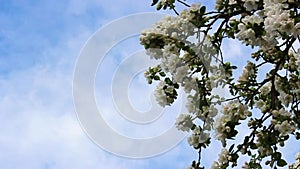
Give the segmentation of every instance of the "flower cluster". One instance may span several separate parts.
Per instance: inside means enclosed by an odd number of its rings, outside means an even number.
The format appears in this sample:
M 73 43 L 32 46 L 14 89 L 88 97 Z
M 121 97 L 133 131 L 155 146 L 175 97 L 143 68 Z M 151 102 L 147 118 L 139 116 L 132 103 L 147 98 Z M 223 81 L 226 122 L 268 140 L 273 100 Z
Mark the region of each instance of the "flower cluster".
M 176 121 L 176 123 L 175 123 L 178 129 L 184 131 L 189 131 L 194 125 L 194 123 L 192 121 L 192 116 L 188 114 L 180 114 Z
M 200 129 L 202 128 L 196 127 L 193 131 L 192 135 L 188 137 L 188 143 L 195 148 L 199 148 L 200 143 L 201 144 L 205 144 L 210 138 L 210 134 L 206 132 L 204 132 Z
M 232 101 L 223 107 L 223 114 L 219 116 L 214 124 L 214 128 L 216 133 L 215 135 L 216 139 L 220 140 L 225 147 L 226 143 L 226 139 L 228 139 L 232 138 L 238 133 L 236 129 L 235 130 L 236 125 L 238 125 L 240 120 L 245 120 L 247 117 L 252 115 L 252 113 L 248 110 L 248 106 L 240 103 L 236 101 Z
M 176 17 L 169 16 L 165 17 L 160 21 L 158 22 L 149 29 L 145 30 L 141 33 L 140 40 L 142 45 L 143 44 L 144 45 L 146 49 L 151 48 L 156 48 L 156 45 L 160 44 L 156 44 L 153 46 L 155 42 L 153 40 L 160 37 L 164 41 L 172 41 L 172 39 L 179 40 L 185 42 L 187 38 L 194 35 L 195 31 L 195 27 L 190 21 L 194 18 L 196 14 L 196 10 L 198 10 L 200 5 L 201 4 L 193 5 L 193 6 L 187 10 L 182 11 L 180 15 Z
M 279 135 L 280 137 L 289 135 L 290 134 L 295 130 L 295 128 L 289 121 L 285 120 L 285 121 L 278 123 L 275 125 L 274 129 L 279 131 L 280 133 Z
M 156 101 L 162 106 L 170 105 L 174 100 L 174 98 L 169 96 L 172 96 L 175 92 L 175 90 L 173 86 L 166 86 L 166 83 L 163 81 L 158 84 L 156 89 L 154 93 L 155 97 L 156 97 Z
M 214 161 L 213 166 L 212 164 L 211 169 L 219 169 L 222 165 L 223 164 L 228 163 L 228 161 L 231 157 L 229 154 L 228 150 L 223 148 L 221 151 L 221 154 L 220 152 L 218 162 L 216 161 Z
M 295 20 L 290 16 L 290 11 L 285 9 L 289 8 L 287 3 L 283 3 L 276 1 L 268 0 L 264 2 L 264 10 L 265 10 L 264 14 L 266 17 L 264 21 L 265 29 L 267 33 L 270 37 L 278 37 L 284 35 L 291 35 L 295 37 L 297 37 L 298 36 L 300 32 L 299 27 L 300 29 L 300 23 L 295 24 Z
M 256 75 L 255 72 L 255 65 L 251 62 L 248 61 L 247 65 L 243 68 L 242 75 L 239 77 L 238 82 L 242 83 L 244 82 L 248 82 L 252 77 Z
M 293 37 L 297 37 L 300 33 L 300 23 L 293 18 L 290 11 L 289 2 L 265 0 L 261 5 L 258 0 L 243 0 L 244 4 L 243 5 L 247 11 L 257 11 L 252 15 L 247 15 L 240 20 L 242 21 L 234 20 L 238 25 L 238 32 L 236 35 L 237 38 L 248 45 L 257 46 L 265 50 L 271 48 L 275 46 L 283 39 L 285 39 L 290 36 Z M 229 4 L 233 5 L 237 3 L 236 1 L 230 1 Z
M 300 141 L 300 51 L 299 47 L 300 39 L 300 2 L 292 0 L 231 0 L 225 1 L 217 0 L 215 10 L 206 11 L 206 7 L 199 4 L 189 5 L 187 1 L 173 0 L 153 0 L 152 6 L 157 4 L 157 9 L 172 9 L 178 15 L 166 17 L 141 33 L 140 41 L 150 57 L 160 61 L 158 65 L 145 72 L 145 76 L 150 84 L 155 80 L 159 82 L 155 91 L 156 100 L 162 106 L 171 105 L 176 99 L 180 88 L 188 95 L 186 107 L 189 113 L 179 115 L 175 124 L 178 129 L 190 133 L 187 140 L 189 144 L 201 153 L 202 148 L 209 146 L 211 139 L 211 133 L 214 132 L 215 139 L 220 141 L 223 146 L 218 160 L 212 164 L 211 169 L 232 167 L 236 166 L 240 155 L 248 156 L 250 160 L 245 163 L 241 168 L 262 168 L 262 159 L 266 160 L 265 164 L 273 168 L 286 166 L 287 164 L 278 150 L 278 146 L 284 146 L 285 142 L 292 136 Z M 242 56 L 244 60 L 248 60 L 247 64 L 243 66 L 242 72 L 234 72 L 237 67 L 228 61 L 226 56 L 222 52 L 222 45 L 227 38 L 237 40 L 247 46 L 251 46 L 253 50 L 251 57 Z M 245 138 L 243 142 L 229 145 L 228 139 L 235 139 L 239 133 L 237 127 L 244 121 L 249 132 L 239 134 Z M 214 93 L 221 88 L 228 89 L 230 96 L 224 96 L 219 93 Z M 178 2 L 188 7 L 179 13 L 175 8 Z M 194 161 L 190 168 L 201 168 L 200 157 L 198 162 Z M 294 167 L 299 168 L 299 161 L 292 165 Z M 262 80 L 258 74 L 266 76 Z M 235 73 L 241 73 L 238 77 Z
M 238 29 L 239 31 L 236 35 L 237 38 L 242 41 L 246 43 L 254 46 L 258 46 L 261 45 L 262 41 L 262 39 L 257 36 L 256 28 L 260 26 L 263 22 L 263 19 L 260 17 L 256 15 L 252 15 L 250 16 L 245 16 L 238 25 Z

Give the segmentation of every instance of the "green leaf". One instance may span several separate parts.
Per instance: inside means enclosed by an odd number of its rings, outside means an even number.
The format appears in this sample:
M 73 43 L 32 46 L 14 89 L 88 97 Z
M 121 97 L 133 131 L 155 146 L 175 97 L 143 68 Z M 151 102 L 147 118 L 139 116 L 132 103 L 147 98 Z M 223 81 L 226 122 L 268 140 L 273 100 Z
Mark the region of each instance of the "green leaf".
M 152 78 L 155 80 L 160 80 L 160 77 L 156 75 Z
M 277 161 L 277 165 L 280 167 L 283 167 L 287 165 L 287 162 L 285 160 L 281 159 Z
M 172 80 L 171 82 L 170 78 L 165 78 L 165 80 L 166 84 L 171 85 L 172 85 Z
M 152 4 L 150 5 L 153 6 L 158 3 L 158 0 L 153 0 Z
M 300 16 L 295 17 L 294 19 L 296 23 L 300 22 Z
M 260 164 L 256 163 L 250 163 L 250 168 L 257 169 L 261 169 L 262 168 Z
M 206 6 L 202 6 L 200 9 L 200 14 L 204 14 L 206 10 Z
M 158 73 L 163 77 L 165 77 L 167 75 L 163 72 Z
M 161 2 L 159 2 L 156 9 L 159 10 L 163 7 Z
M 253 149 L 257 149 L 258 148 L 256 144 L 252 142 L 250 144 L 250 148 Z
M 192 125 L 191 130 L 193 130 L 197 127 L 194 123 L 193 126 Z
M 280 160 L 282 155 L 281 154 L 280 152 L 274 152 L 276 153 L 272 153 L 274 154 L 272 155 L 274 159 L 279 160 Z
M 179 86 L 176 82 L 174 85 L 174 88 L 178 89 L 179 87 Z
M 299 140 L 300 138 L 300 133 L 298 131 L 296 134 L 296 139 Z

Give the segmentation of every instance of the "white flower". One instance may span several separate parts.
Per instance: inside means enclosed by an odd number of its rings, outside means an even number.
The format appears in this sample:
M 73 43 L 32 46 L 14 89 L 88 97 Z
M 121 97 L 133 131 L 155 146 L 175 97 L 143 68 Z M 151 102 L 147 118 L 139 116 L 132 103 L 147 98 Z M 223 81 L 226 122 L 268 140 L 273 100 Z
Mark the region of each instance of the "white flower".
M 163 54 L 163 53 L 161 49 L 154 48 L 150 48 L 146 50 L 146 54 L 150 56 L 152 58 L 158 59 L 162 58 Z
M 258 37 L 255 36 L 255 31 L 252 29 L 247 27 L 248 24 L 255 24 L 255 23 L 259 25 L 259 24 L 263 22 L 263 20 L 261 17 L 254 15 L 250 15 L 252 16 L 245 16 L 242 20 L 242 22 L 238 24 L 238 28 L 239 32 L 236 35 L 237 38 L 243 42 L 247 44 L 251 44 L 252 45 L 257 46 L 262 44 L 262 39 Z
M 223 148 L 221 151 L 221 153 L 219 155 L 219 160 L 218 158 L 219 163 L 223 164 L 221 163 L 227 163 L 228 162 L 229 152 L 227 149 Z
M 229 4 L 228 2 L 229 5 L 233 5 L 237 3 L 236 0 L 229 0 Z
M 246 163 L 243 164 L 242 168 L 246 169 L 250 169 L 252 168 L 248 165 L 250 164 L 246 162 Z
M 162 50 L 163 54 L 161 62 L 161 66 L 164 71 L 169 72 L 173 74 L 176 72 L 176 69 L 182 62 L 179 57 L 179 53 L 173 52 L 177 49 L 174 46 L 170 45 L 166 45 Z
M 295 130 L 295 127 L 292 125 L 286 120 L 281 123 L 276 124 L 274 128 L 280 132 L 280 136 L 285 136 L 289 134 Z
M 291 95 L 284 93 L 286 92 L 280 91 L 279 94 L 279 100 L 286 106 L 288 106 L 293 100 L 292 101 L 293 97 Z
M 220 10 L 223 5 L 224 0 L 216 0 L 216 2 L 215 9 Z
M 210 113 L 208 115 L 211 117 L 215 117 L 217 115 L 218 111 L 215 107 L 214 105 L 211 105 L 209 108 L 208 112 Z
M 188 114 L 180 114 L 178 118 L 176 120 L 175 124 L 178 129 L 184 131 L 188 131 L 193 127 L 194 123 L 192 121 L 192 116 Z
M 201 3 L 199 2 L 195 4 L 192 4 L 190 8 L 188 9 L 191 11 L 195 11 L 199 10 L 199 9 L 201 5 Z
M 214 161 L 210 169 L 219 169 L 220 168 L 220 164 L 216 161 Z
M 260 88 L 260 95 L 265 95 L 269 94 L 269 93 L 271 90 L 271 83 L 268 83 L 266 84 Z
M 168 0 L 161 0 L 162 5 L 166 5 L 168 2 Z
M 296 160 L 300 160 L 300 153 L 297 153 L 295 157 Z
M 200 134 L 193 134 L 189 137 L 188 138 L 188 143 L 192 146 L 194 147 L 198 147 L 200 143 L 203 143 L 207 141 L 210 137 L 209 138 L 210 134 L 208 133 L 200 132 Z
M 182 83 L 184 79 L 188 73 L 189 67 L 186 65 L 176 68 L 176 72 L 174 76 L 174 80 L 179 83 Z
M 226 127 L 227 122 L 237 122 L 240 120 L 244 120 L 247 116 L 251 116 L 251 112 L 248 110 L 248 106 L 245 105 L 240 103 L 237 101 L 232 101 L 223 107 L 223 114 L 217 118 L 214 124 L 215 134 L 215 138 L 221 141 L 224 146 L 225 144 L 225 140 L 228 132 L 230 132 L 230 128 L 229 130 L 227 125 Z
M 223 145 L 225 144 L 226 132 L 226 128 L 225 126 L 229 119 L 228 116 L 221 116 L 217 118 L 214 124 L 215 134 L 215 138 L 221 141 Z
M 177 39 L 178 37 L 178 36 L 177 32 L 172 32 L 171 35 L 171 37 Z
M 267 108 L 267 106 L 265 105 L 267 105 L 265 101 L 264 103 L 264 101 L 260 99 L 261 100 L 256 101 L 255 106 L 261 110 L 262 112 L 266 112 Z
M 164 80 L 163 82 L 162 80 L 156 87 L 155 92 L 154 90 L 154 94 L 156 98 L 156 100 L 160 106 L 161 105 L 163 107 L 167 106 L 165 105 L 170 105 L 169 101 L 168 103 L 168 98 L 163 88 L 165 84 Z
M 279 110 L 274 110 L 271 112 L 275 118 L 276 117 L 282 116 L 285 117 L 290 117 L 293 115 L 291 113 L 287 111 L 283 108 L 282 108 L 278 111 Z
M 197 90 L 197 82 L 196 78 L 192 78 L 188 77 L 184 79 L 182 83 L 182 86 L 185 88 L 183 88 L 186 93 L 190 93 L 192 90 L 195 91 Z
M 249 81 L 249 79 L 253 74 L 254 76 L 254 72 L 255 66 L 252 62 L 248 61 L 246 66 L 243 68 L 242 75 L 239 77 L 238 82 L 245 82 Z
M 265 1 L 264 6 L 265 10 L 264 14 L 266 17 L 264 21 L 265 29 L 267 33 L 268 34 L 272 37 L 277 37 L 281 36 L 282 33 L 286 33 L 288 35 L 292 35 L 296 38 L 299 34 L 299 23 L 298 25 L 294 25 L 294 19 L 290 17 L 290 11 L 286 10 L 287 6 L 288 5 L 280 2 Z
M 248 12 L 249 11 L 259 8 L 258 7 L 257 2 L 260 0 L 241 0 L 244 1 L 244 6 Z
M 295 59 L 295 64 L 297 68 L 298 71 L 300 71 L 300 47 L 297 51 L 297 53 L 292 52 L 292 54 Z

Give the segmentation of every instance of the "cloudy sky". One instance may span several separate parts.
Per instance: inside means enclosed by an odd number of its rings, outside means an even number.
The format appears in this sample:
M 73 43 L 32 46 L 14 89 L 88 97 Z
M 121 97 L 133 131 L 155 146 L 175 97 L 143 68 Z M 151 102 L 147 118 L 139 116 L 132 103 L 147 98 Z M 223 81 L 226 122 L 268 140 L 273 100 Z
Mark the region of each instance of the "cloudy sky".
M 95 32 L 112 21 L 132 14 L 148 12 L 156 12 L 150 5 L 150 1 L 117 0 L 113 1 L 93 0 L 68 0 L 62 1 L 54 0 L 50 1 L 42 0 L 12 0 L 8 1 L 1 1 L 0 10 L 0 120 L 1 127 L 0 136 L 0 167 L 4 169 L 65 169 L 69 168 L 76 169 L 88 169 L 105 168 L 109 169 L 166 168 L 184 168 L 198 155 L 183 141 L 170 151 L 147 159 L 130 159 L 117 156 L 98 147 L 87 135 L 81 127 L 73 104 L 72 87 L 73 75 L 77 59 L 87 40 L 93 36 Z M 143 136 L 149 137 L 155 135 L 157 131 L 162 132 L 161 128 L 166 129 L 172 127 L 175 116 L 162 116 L 162 121 L 158 122 L 158 126 L 153 125 L 137 130 L 127 122 L 111 114 L 111 104 L 101 105 L 105 89 L 109 83 L 103 83 L 104 76 L 109 79 L 116 66 L 120 63 L 120 59 L 142 49 L 138 44 L 138 36 L 135 36 L 113 48 L 108 55 L 107 62 L 101 67 L 95 81 L 97 87 L 95 95 L 98 99 L 98 106 L 102 106 L 106 120 L 114 123 L 110 124 L 114 129 L 134 137 Z M 144 99 L 134 99 L 146 97 L 135 91 L 151 91 L 154 87 L 140 86 L 146 83 L 139 73 L 131 84 L 133 88 L 129 94 L 131 101 L 138 100 L 132 105 L 141 110 L 147 110 L 149 102 Z M 206 163 L 213 161 L 217 156 L 213 148 L 220 146 L 216 144 L 206 151 L 203 158 Z M 225 49 L 236 49 L 239 44 L 231 43 Z M 234 55 L 238 56 L 244 51 L 236 50 Z M 130 29 L 133 25 L 125 25 L 122 29 Z M 104 66 L 113 65 L 110 69 Z
M 1 1 L 0 12 L 0 89 L 0 121 L 1 125 L 0 146 L 0 166 L 4 169 L 64 169 L 68 168 L 83 169 L 107 168 L 112 169 L 157 168 L 182 168 L 187 165 L 196 153 L 187 153 L 188 147 L 185 142 L 165 154 L 152 158 L 140 160 L 128 159 L 116 156 L 101 149 L 89 139 L 80 126 L 73 103 L 72 90 L 72 79 L 76 61 L 81 49 L 89 38 L 99 29 L 113 20 L 132 14 L 144 12 L 156 12 L 147 2 L 125 0 L 109 1 L 89 0 L 91 1 L 77 0 L 56 1 L 12 0 L 10 1 Z M 136 49 L 143 49 L 137 43 Z

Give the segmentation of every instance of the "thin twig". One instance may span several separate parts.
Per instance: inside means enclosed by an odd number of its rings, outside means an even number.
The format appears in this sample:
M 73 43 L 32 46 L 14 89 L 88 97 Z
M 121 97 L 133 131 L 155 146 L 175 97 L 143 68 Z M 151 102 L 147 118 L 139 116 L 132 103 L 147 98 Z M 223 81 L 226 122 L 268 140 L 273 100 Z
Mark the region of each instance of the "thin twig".
M 190 7 L 192 6 L 180 0 L 177 0 L 178 2 L 188 7 Z
M 175 8 L 172 8 L 172 10 L 177 14 L 175 15 L 179 15 L 179 14 Z

